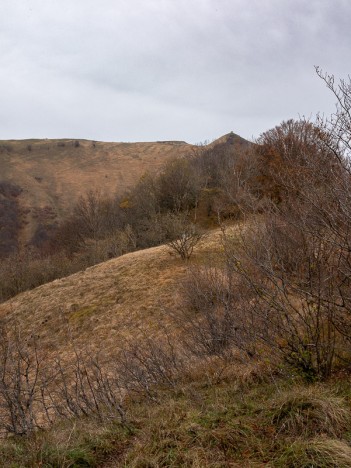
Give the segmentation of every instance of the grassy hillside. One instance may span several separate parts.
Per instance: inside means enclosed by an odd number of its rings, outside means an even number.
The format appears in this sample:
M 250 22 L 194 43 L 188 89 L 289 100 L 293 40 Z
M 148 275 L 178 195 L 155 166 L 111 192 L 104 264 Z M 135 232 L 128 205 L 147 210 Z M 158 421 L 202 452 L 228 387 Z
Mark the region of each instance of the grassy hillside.
M 350 412 L 351 392 L 347 375 L 341 374 L 324 383 L 306 384 L 299 375 L 272 367 L 268 361 L 259 359 L 244 362 L 232 356 L 204 356 L 186 361 L 170 382 L 162 382 L 152 393 L 132 392 L 124 402 L 128 422 L 122 423 L 117 419 L 101 421 L 92 416 L 60 421 L 47 431 L 39 431 L 29 437 L 15 437 L 0 443 L 0 466 L 25 467 L 45 466 L 50 467 L 118 467 L 225 467 L 229 466 L 262 467 L 347 467 L 351 465 Z M 181 331 L 169 313 L 180 308 L 179 285 L 197 265 L 220 265 L 222 261 L 222 232 L 214 229 L 197 247 L 193 256 L 187 263 L 170 254 L 168 247 L 162 246 L 131 253 L 21 294 L 0 306 L 0 318 L 10 323 L 20 325 L 22 336 L 36 336 L 48 363 L 59 354 L 67 363 L 75 357 L 69 342 L 73 341 L 76 349 L 98 350 L 105 360 L 111 360 L 127 341 L 141 347 L 147 336 L 147 347 L 163 338 L 166 329 L 176 342 L 181 341 Z M 240 229 L 237 224 L 226 232 L 235 238 Z
M 75 340 L 83 345 L 87 343 L 98 348 L 103 341 L 105 350 L 108 354 L 124 337 L 139 339 L 142 328 L 149 334 L 158 333 L 158 325 L 161 319 L 165 318 L 164 309 L 177 303 L 176 286 L 186 274 L 186 264 L 177 257 L 171 254 L 167 246 L 159 246 L 125 255 L 97 265 L 65 278 L 59 279 L 30 291 L 23 293 L 0 305 L 0 317 L 12 323 L 18 322 L 25 333 L 38 335 L 41 345 L 49 350 L 64 351 L 66 344 L 67 326 Z M 197 248 L 191 260 L 192 264 L 206 261 L 207 257 L 220 249 L 220 230 L 211 233 Z
M 15 185 L 21 192 L 17 199 L 21 209 L 21 220 L 20 241 L 30 241 L 38 225 L 51 225 L 59 221 L 67 214 L 79 197 L 91 189 L 98 189 L 105 195 L 121 194 L 127 189 L 132 187 L 146 171 L 155 172 L 170 158 L 191 154 L 193 146 L 182 142 L 128 143 L 112 143 L 65 139 L 61 140 L 20 140 L 0 141 L 0 181 Z
M 183 261 L 165 244 L 132 252 L 17 295 L 0 306 L 0 359 L 1 430 L 15 435 L 0 443 L 0 453 L 4 466 L 197 467 L 258 466 L 281 467 L 351 467 L 350 310 L 350 224 L 349 161 L 331 152 L 323 132 L 309 123 L 289 121 L 263 135 L 260 144 L 237 155 L 228 135 L 219 143 L 220 151 L 210 151 L 191 161 L 180 161 L 161 173 L 158 182 L 145 178 L 123 209 L 130 210 L 125 235 L 132 233 L 130 223 L 135 222 L 135 233 L 151 233 L 168 219 L 188 222 L 173 236 L 162 241 L 183 243 L 196 230 L 189 217 L 189 207 L 204 218 L 216 215 L 222 227 L 208 231 L 189 258 Z M 190 194 L 197 171 L 206 180 L 196 190 L 198 204 L 179 204 Z M 215 195 L 214 199 L 201 200 L 202 194 Z M 13 212 L 19 194 L 13 187 L 14 194 Z M 162 212 L 163 202 L 169 211 Z

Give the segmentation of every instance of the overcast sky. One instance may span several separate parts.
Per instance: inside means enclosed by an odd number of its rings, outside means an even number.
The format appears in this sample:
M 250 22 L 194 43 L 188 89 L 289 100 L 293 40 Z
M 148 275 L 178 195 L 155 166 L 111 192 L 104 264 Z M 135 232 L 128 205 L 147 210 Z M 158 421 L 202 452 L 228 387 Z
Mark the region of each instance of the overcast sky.
M 334 109 L 334 99 L 314 71 L 314 65 L 345 79 L 351 72 L 351 0 L 0 0 L 0 138 L 83 138 L 108 141 L 147 141 L 177 139 L 195 143 L 213 139 L 231 131 L 249 139 L 289 118 L 312 116 L 319 111 L 329 114 Z

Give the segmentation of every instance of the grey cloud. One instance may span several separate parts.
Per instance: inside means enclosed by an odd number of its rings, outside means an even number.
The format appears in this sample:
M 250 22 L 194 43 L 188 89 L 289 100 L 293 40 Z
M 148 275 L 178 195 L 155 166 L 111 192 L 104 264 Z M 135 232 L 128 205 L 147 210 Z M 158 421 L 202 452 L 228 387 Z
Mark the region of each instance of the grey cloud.
M 193 142 L 212 138 L 232 130 L 246 137 L 256 135 L 284 119 L 333 109 L 333 100 L 314 74 L 313 65 L 317 64 L 339 76 L 349 73 L 348 57 L 351 34 L 348 23 L 351 13 L 351 5 L 346 0 L 314 0 L 307 2 L 300 0 L 165 0 L 99 0 L 3 0 L 0 9 L 0 52 L 1 56 L 0 93 L 0 138 L 73 136 L 107 140 L 125 140 L 185 139 Z

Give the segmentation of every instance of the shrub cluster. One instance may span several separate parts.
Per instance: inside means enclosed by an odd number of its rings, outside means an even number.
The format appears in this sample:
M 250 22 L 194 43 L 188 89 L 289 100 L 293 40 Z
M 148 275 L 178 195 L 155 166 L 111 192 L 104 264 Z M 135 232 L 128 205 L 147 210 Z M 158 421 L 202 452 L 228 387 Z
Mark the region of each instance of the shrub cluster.
M 250 218 L 243 228 L 239 240 L 224 231 L 225 266 L 219 275 L 207 270 L 198 272 L 195 280 L 190 281 L 185 297 L 190 300 L 194 314 L 184 313 L 193 341 L 193 347 L 215 352 L 234 346 L 248 355 L 263 356 L 275 365 L 285 364 L 308 380 L 329 378 L 334 370 L 349 365 L 351 358 L 350 342 L 351 338 L 351 218 L 350 113 L 345 113 L 345 109 L 351 109 L 350 95 L 351 83 L 341 85 L 337 94 L 339 105 L 336 117 L 317 126 L 305 121 L 295 122 L 289 121 L 262 135 L 256 150 L 259 156 L 258 161 L 265 168 L 260 177 L 269 181 L 270 193 L 266 191 L 267 199 L 256 216 Z M 331 85 L 330 77 L 325 80 Z M 265 191 L 262 183 L 260 190 Z

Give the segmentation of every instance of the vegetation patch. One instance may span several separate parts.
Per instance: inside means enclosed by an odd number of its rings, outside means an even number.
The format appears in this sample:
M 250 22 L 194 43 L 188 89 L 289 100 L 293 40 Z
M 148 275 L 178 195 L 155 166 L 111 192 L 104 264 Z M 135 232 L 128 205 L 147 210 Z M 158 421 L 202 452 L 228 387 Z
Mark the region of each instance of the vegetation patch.
M 72 321 L 80 321 L 84 320 L 88 318 L 94 314 L 97 308 L 98 307 L 91 305 L 93 306 L 86 306 L 74 311 L 70 316 L 69 319 Z
M 351 466 L 351 447 L 345 442 L 338 440 L 325 438 L 327 439 L 314 439 L 306 441 L 298 440 L 294 442 L 288 447 L 285 450 L 281 456 L 274 461 L 274 466 L 278 467 L 295 468 L 347 468 Z
M 297 388 L 287 392 L 280 396 L 274 406 L 272 421 L 277 428 L 277 432 L 282 432 L 296 436 L 313 436 L 319 434 L 324 434 L 330 437 L 340 437 L 346 429 L 350 421 L 350 413 L 343 399 L 332 395 L 326 390 L 318 386 L 314 386 L 306 389 L 301 389 Z

